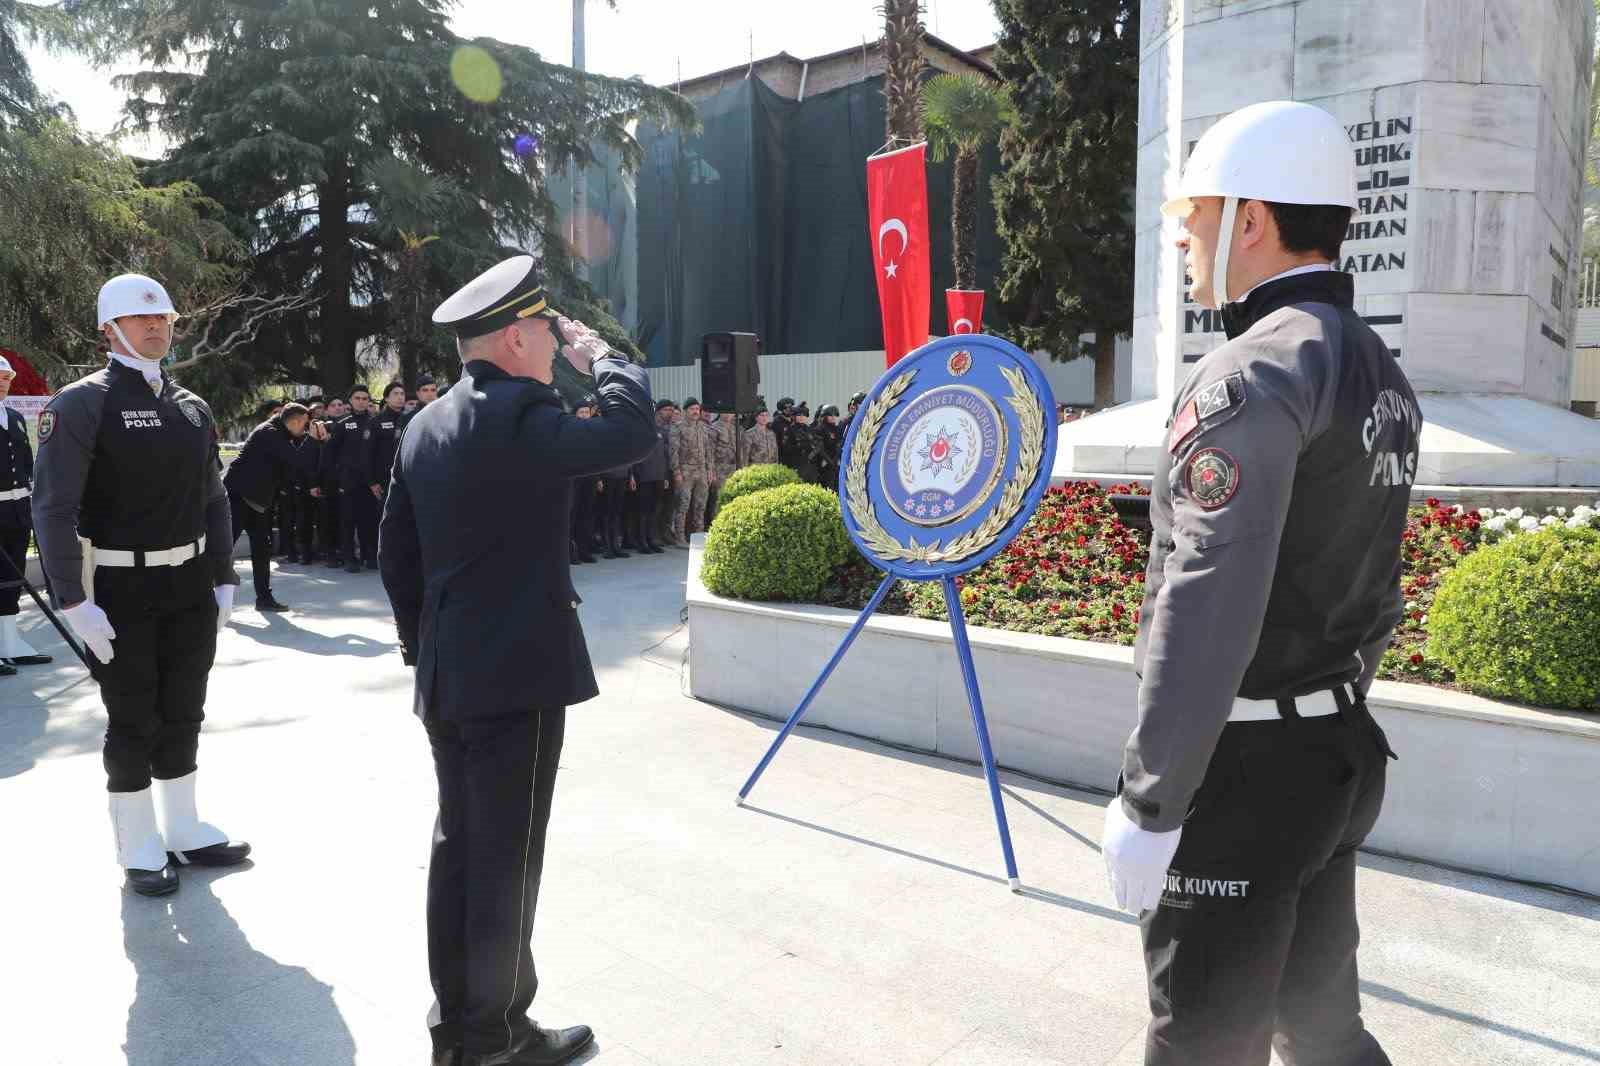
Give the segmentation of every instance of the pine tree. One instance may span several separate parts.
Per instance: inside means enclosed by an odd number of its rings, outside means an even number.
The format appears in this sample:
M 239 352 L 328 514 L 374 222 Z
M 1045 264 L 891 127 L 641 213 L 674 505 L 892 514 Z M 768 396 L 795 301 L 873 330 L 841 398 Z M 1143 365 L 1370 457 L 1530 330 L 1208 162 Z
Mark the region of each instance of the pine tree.
M 637 82 L 587 75 L 545 62 L 532 50 L 488 39 L 465 42 L 448 31 L 445 0 L 313 0 L 265 5 L 235 0 L 83 0 L 78 10 L 103 40 L 127 41 L 150 69 L 125 79 L 134 128 L 157 128 L 177 145 L 152 171 L 157 181 L 191 180 L 248 224 L 253 283 L 265 292 L 316 291 L 318 306 L 261 338 L 253 355 L 265 373 L 342 392 L 357 378 L 357 346 L 371 347 L 391 333 L 396 265 L 406 253 L 402 227 L 382 218 L 384 162 L 392 158 L 461 190 L 461 201 L 425 258 L 429 285 L 445 293 L 503 255 L 526 249 L 540 254 L 564 308 L 589 319 L 621 347 L 629 342 L 575 276 L 543 178 L 573 158 L 588 164 L 591 144 L 611 146 L 630 164 L 640 156 L 628 124 L 640 117 L 666 124 L 692 122 L 692 110 L 682 98 Z
M 1061 361 L 1093 353 L 1096 407 L 1114 403 L 1115 337 L 1131 329 L 1134 256 L 1133 204 L 1137 145 L 1139 8 L 1137 0 L 993 0 L 1002 29 L 994 65 L 1009 87 L 1018 115 L 999 138 L 1003 171 L 994 182 L 998 228 L 1007 245 L 998 292 L 1012 338 L 1026 350 L 1045 350 Z M 1093 349 L 1086 349 L 1079 337 L 1094 333 Z

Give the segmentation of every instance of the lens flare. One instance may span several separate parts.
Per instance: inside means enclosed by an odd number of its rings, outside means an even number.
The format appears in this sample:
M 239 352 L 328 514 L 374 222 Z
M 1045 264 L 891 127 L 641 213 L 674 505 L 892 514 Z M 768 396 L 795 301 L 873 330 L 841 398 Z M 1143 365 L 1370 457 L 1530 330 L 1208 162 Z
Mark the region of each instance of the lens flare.
M 479 103 L 492 103 L 497 100 L 501 92 L 503 81 L 499 66 L 495 59 L 484 49 L 471 45 L 462 45 L 456 49 L 452 55 L 450 66 L 451 77 L 458 90 L 470 100 Z
M 539 141 L 537 137 L 527 132 L 516 137 L 513 147 L 516 154 L 520 157 L 526 157 L 537 153 L 539 146 Z

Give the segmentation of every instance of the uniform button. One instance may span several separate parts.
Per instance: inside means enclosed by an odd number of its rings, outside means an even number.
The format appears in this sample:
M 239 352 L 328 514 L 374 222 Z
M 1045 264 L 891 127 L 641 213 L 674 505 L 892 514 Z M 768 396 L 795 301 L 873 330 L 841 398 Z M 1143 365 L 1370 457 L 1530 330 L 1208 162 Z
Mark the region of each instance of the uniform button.
M 576 601 L 572 601 L 570 606 L 574 609 L 579 608 L 579 603 Z

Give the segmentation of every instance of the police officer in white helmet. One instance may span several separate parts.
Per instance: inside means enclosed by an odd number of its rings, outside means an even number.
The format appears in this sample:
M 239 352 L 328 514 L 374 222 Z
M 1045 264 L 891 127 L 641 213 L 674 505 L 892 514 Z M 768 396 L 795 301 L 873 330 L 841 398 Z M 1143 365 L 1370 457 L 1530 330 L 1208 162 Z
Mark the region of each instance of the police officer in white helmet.
M 0 435 L 4 440 L 4 454 L 0 456 L 0 549 L 12 564 L 0 573 L 0 676 L 15 676 L 18 667 L 51 663 L 53 657 L 38 652 L 23 639 L 18 630 L 19 603 L 23 585 L 22 579 L 31 531 L 31 492 L 33 453 L 25 421 L 20 413 L 4 404 L 16 374 L 9 361 L 0 356 Z
M 117 861 L 125 869 L 127 888 L 142 895 L 164 895 L 179 888 L 176 864 L 231 865 L 244 861 L 251 848 L 197 817 L 196 751 L 217 637 L 230 612 L 236 587 L 228 499 L 218 474 L 215 421 L 203 400 L 167 379 L 159 367 L 170 348 L 176 311 L 164 287 L 147 276 L 125 273 L 106 282 L 99 293 L 99 324 L 111 350 L 108 366 L 60 390 L 40 416 L 32 512 L 42 565 L 63 607 L 62 615 L 87 649 L 109 718 L 104 750 Z
M 1221 311 L 1229 341 L 1201 361 L 1179 393 L 1153 479 L 1151 555 L 1137 647 L 1139 722 L 1126 748 L 1119 793 L 1107 811 L 1102 851 L 1117 904 L 1140 916 L 1153 1012 L 1144 1061 L 1152 1066 L 1267 1066 L 1274 1045 L 1286 1066 L 1380 1066 L 1390 1061 L 1361 1022 L 1356 965 L 1355 853 L 1379 815 L 1389 746 L 1364 699 L 1400 613 L 1400 543 L 1422 425 L 1415 397 L 1391 351 L 1353 309 L 1353 278 L 1333 268 L 1356 201 L 1353 150 L 1339 122 L 1313 106 L 1281 101 L 1250 106 L 1221 119 L 1198 142 L 1165 214 L 1181 218 L 1193 299 Z M 1402 414 L 1374 421 L 1375 409 Z

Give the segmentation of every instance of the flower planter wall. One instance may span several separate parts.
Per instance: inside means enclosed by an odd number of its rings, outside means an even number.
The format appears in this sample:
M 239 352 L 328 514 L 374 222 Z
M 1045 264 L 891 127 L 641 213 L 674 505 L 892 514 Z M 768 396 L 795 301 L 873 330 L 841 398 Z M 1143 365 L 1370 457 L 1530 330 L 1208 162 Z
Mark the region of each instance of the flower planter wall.
M 1600 779 L 1600 716 L 1539 711 L 1425 686 L 1378 682 L 1369 699 L 1401 760 L 1390 764 L 1388 799 L 1369 847 L 1407 857 L 1600 894 L 1600 820 L 1591 815 Z M 998 764 L 1063 784 L 1109 789 L 1114 786 L 1124 744 L 1136 721 L 1136 687 L 1131 648 L 981 628 L 969 632 Z M 976 742 L 948 627 L 942 622 L 887 616 L 872 619 L 813 704 L 804 721 L 920 750 L 977 761 Z M 702 535 L 690 552 L 688 579 L 691 691 L 696 698 L 778 719 L 786 718 L 855 618 L 854 612 L 824 607 L 751 603 L 716 598 L 699 583 Z

